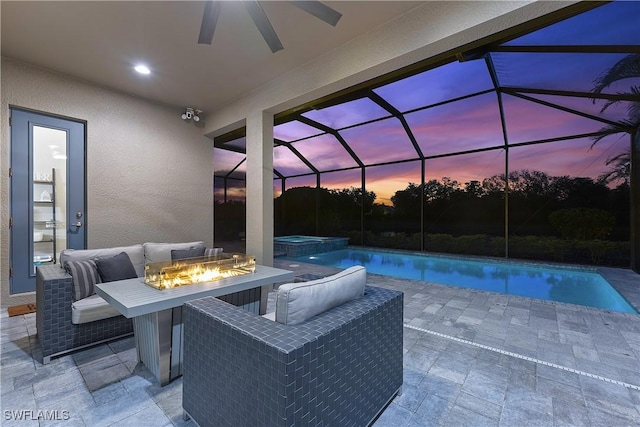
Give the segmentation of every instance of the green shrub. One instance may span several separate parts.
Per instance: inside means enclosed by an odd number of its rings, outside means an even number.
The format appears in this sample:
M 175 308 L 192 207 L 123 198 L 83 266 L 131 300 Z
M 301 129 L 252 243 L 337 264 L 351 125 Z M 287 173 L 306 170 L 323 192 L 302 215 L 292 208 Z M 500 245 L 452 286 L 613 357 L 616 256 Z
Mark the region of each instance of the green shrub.
M 454 236 L 447 234 L 425 234 L 425 251 L 439 252 L 450 253 L 454 252 Z
M 549 220 L 552 226 L 560 233 L 563 238 L 571 239 L 586 240 L 604 239 L 610 234 L 615 224 L 615 216 L 605 210 L 592 208 L 568 208 L 555 211 L 549 215 Z
M 526 236 L 509 236 L 509 258 L 584 264 L 617 266 L 628 267 L 630 262 L 630 243 L 601 240 L 590 240 L 566 239 L 550 236 Z M 425 234 L 424 251 L 431 252 L 500 257 L 505 255 L 505 237 L 476 234 L 456 237 L 449 234 Z M 403 233 L 387 233 L 375 234 L 370 231 L 365 231 L 365 245 L 373 247 L 412 250 L 419 251 L 421 246 L 420 233 L 407 234 Z M 342 233 L 350 238 L 350 245 L 359 245 L 361 233 L 356 230 Z
M 589 241 L 574 241 L 575 246 L 582 254 L 584 258 L 588 257 L 593 265 L 611 265 L 628 267 L 630 262 L 630 242 L 618 242 L 599 240 L 593 240 Z

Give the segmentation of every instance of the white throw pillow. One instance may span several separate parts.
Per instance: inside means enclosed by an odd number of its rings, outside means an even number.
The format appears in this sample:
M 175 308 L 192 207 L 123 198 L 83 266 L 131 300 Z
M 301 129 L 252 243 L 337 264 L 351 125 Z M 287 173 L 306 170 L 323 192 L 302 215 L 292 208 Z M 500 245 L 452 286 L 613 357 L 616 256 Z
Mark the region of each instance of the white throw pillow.
M 360 296 L 364 295 L 366 280 L 366 269 L 362 266 L 354 266 L 334 275 L 311 281 L 296 283 L 290 283 L 282 285 L 277 289 L 275 320 L 280 323 L 291 325 L 300 323 L 323 312 Z

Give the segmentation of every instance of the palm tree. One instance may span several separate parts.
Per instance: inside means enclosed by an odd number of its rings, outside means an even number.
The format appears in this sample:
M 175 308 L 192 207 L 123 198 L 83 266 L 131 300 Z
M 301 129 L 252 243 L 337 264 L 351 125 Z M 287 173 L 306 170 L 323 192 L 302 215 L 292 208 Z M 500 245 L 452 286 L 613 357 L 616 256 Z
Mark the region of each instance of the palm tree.
M 626 56 L 619 61 L 594 81 L 595 85 L 592 92 L 599 94 L 606 88 L 618 81 L 628 78 L 635 78 L 640 77 L 640 53 L 635 53 Z M 629 120 L 635 124 L 640 123 L 640 102 L 631 102 L 628 110 L 629 114 Z M 640 86 L 631 85 L 628 93 L 618 93 L 621 95 L 628 95 L 640 100 Z M 603 112 L 611 105 L 618 102 L 613 100 L 608 102 L 602 107 L 601 112 Z
M 631 161 L 631 150 L 629 149 L 617 155 L 607 159 L 605 164 L 610 167 L 609 171 L 599 176 L 597 181 L 606 185 L 612 182 L 621 180 L 625 186 L 630 185 Z
M 634 53 L 626 56 L 615 64 L 594 81 L 595 86 L 592 90 L 593 93 L 599 94 L 606 88 L 618 81 L 629 78 L 635 78 L 640 77 L 640 53 Z M 629 149 L 606 160 L 606 165 L 610 167 L 609 171 L 598 177 L 598 181 L 607 184 L 615 181 L 622 180 L 626 185 L 630 185 L 631 161 L 631 150 Z M 619 122 L 624 128 L 633 129 L 640 125 L 640 101 L 631 101 L 628 107 L 628 117 Z M 592 147 L 606 136 L 612 133 L 620 132 L 620 128 L 612 125 L 608 125 L 600 129 L 601 135 L 594 137 L 594 141 Z M 631 98 L 640 99 L 640 86 L 630 85 L 628 92 L 618 93 L 618 94 L 633 97 Z M 617 100 L 608 100 L 600 110 L 603 112 L 612 105 L 621 101 Z M 591 100 L 596 103 L 596 97 Z
M 634 53 L 626 56 L 615 64 L 594 81 L 595 86 L 592 90 L 593 93 L 599 94 L 606 88 L 614 83 L 624 79 L 640 77 L 640 53 Z M 628 117 L 619 122 L 624 128 L 633 129 L 640 125 L 640 101 L 631 101 L 628 107 Z M 620 128 L 616 126 L 608 125 L 600 130 L 604 133 L 594 138 L 593 146 L 603 138 L 609 134 L 619 132 Z M 628 96 L 632 99 L 640 100 L 640 86 L 630 85 L 628 92 L 617 93 L 620 95 Z M 601 108 L 601 112 L 603 112 L 612 105 L 619 102 L 619 100 L 610 100 Z M 607 164 L 617 161 L 617 156 L 608 160 Z M 596 97 L 591 100 L 596 103 Z

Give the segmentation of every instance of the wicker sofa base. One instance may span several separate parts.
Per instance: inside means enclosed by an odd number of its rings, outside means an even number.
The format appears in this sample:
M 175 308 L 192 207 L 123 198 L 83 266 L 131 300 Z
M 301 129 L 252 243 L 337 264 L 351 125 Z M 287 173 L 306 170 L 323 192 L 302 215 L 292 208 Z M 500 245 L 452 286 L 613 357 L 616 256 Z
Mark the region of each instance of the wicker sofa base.
M 38 266 L 36 277 L 36 320 L 37 334 L 41 347 L 42 364 L 48 364 L 52 358 L 83 348 L 128 336 L 133 334 L 133 321 L 122 316 L 118 316 L 81 324 L 73 324 L 71 316 L 71 306 L 73 299 L 73 285 L 71 276 L 57 265 Z
M 185 413 L 201 426 L 301 426 L 305 425 L 344 426 L 362 426 L 371 424 L 401 389 L 403 380 L 402 350 L 403 338 L 403 294 L 397 291 L 367 286 L 365 295 L 319 315 L 299 325 L 282 325 L 245 311 L 214 298 L 204 298 L 186 303 L 183 310 L 184 329 L 183 406 Z

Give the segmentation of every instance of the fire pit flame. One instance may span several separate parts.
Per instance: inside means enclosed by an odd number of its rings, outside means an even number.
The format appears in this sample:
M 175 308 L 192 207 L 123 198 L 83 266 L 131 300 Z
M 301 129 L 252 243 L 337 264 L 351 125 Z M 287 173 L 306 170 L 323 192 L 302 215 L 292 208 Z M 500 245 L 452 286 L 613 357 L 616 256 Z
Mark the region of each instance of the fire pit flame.
M 255 271 L 255 257 L 239 254 L 223 254 L 210 257 L 193 258 L 175 261 L 152 263 L 145 265 L 145 283 L 158 289 L 167 289 L 200 283 L 206 283 L 253 272 Z

